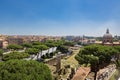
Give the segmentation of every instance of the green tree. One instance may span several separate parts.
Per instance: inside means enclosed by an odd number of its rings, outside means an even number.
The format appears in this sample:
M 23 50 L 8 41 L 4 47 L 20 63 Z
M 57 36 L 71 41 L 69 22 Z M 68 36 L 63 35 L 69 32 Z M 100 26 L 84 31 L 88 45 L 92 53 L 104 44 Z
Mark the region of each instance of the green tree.
M 57 50 L 58 50 L 63 53 L 67 53 L 68 52 L 68 48 L 66 46 L 62 45 L 58 46 Z
M 27 48 L 25 51 L 26 53 L 31 54 L 36 54 L 40 51 L 38 49 L 34 48 Z
M 80 64 L 87 64 L 85 65 L 90 64 L 91 70 L 91 71 L 95 72 L 94 80 L 96 80 L 97 71 L 99 71 L 99 69 L 104 67 L 108 65 L 111 61 L 112 56 L 117 52 L 115 49 L 109 46 L 95 45 L 91 45 L 87 46 L 80 50 L 80 51 L 75 57 L 75 58 L 79 63 Z
M 69 46 L 74 46 L 76 44 L 74 42 L 68 41 L 66 42 L 62 45 Z
M 64 44 L 65 42 L 65 40 L 60 40 L 56 42 L 54 42 L 56 47 L 57 47 Z
M 17 50 L 22 49 L 23 49 L 23 47 L 19 45 L 15 44 L 11 44 L 9 45 L 8 45 L 7 49 Z
M 29 57 L 29 54 L 25 53 L 16 52 L 12 52 L 8 54 L 4 54 L 2 59 L 4 60 L 2 61 L 5 61 L 13 59 L 21 59 Z
M 0 50 L 0 61 L 3 57 L 3 52 L 4 52 L 1 48 Z
M 47 66 L 42 63 L 38 63 L 40 62 L 29 60 L 31 61 L 21 60 L 11 60 L 4 62 L 0 62 L 0 80 L 52 80 L 52 78 L 50 70 Z
M 32 44 L 28 43 L 24 43 L 22 46 L 26 48 L 31 48 L 32 46 Z
M 115 46 L 114 48 L 118 51 L 115 55 L 116 62 L 116 66 L 117 64 L 119 68 L 120 64 L 120 46 Z
M 45 45 L 34 45 L 33 47 L 39 50 L 40 53 L 41 51 L 41 55 L 42 55 L 42 51 L 45 50 L 47 50 L 49 48 Z M 37 59 L 38 59 L 39 53 L 37 55 Z
M 55 47 L 58 45 L 56 43 L 52 42 L 47 42 L 44 44 L 50 48 L 52 48 L 52 53 L 54 48 Z M 53 57 L 51 56 L 49 55 L 49 57 Z M 48 52 L 49 54 L 49 49 Z
M 34 45 L 33 48 L 35 48 L 41 51 L 44 50 L 48 49 L 49 48 L 45 45 Z
M 43 43 L 36 41 L 35 41 L 31 44 L 34 45 L 41 45 Z
M 3 50 L 1 48 L 0 50 L 0 56 L 4 55 L 3 54 Z
M 55 44 L 53 43 L 45 43 L 46 46 L 51 47 L 55 47 Z

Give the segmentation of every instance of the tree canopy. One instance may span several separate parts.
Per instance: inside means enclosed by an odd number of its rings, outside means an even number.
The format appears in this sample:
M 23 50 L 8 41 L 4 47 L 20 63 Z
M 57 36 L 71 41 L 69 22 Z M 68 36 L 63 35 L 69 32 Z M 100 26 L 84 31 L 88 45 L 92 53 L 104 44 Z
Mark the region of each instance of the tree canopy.
M 27 48 L 25 51 L 26 53 L 31 54 L 36 54 L 40 51 L 38 49 L 34 48 Z
M 0 56 L 4 55 L 3 54 L 3 50 L 1 48 L 0 50 Z
M 109 63 L 110 62 L 112 57 L 111 56 L 117 53 L 117 50 L 113 48 L 110 46 L 94 45 L 90 45 L 85 47 L 81 50 L 80 51 L 78 54 L 78 56 L 77 54 L 75 58 L 80 62 L 78 63 L 82 64 L 82 61 L 79 59 L 82 59 L 86 61 L 86 60 L 83 56 L 87 56 L 85 55 L 89 56 L 88 55 L 92 57 L 98 57 L 99 61 L 99 63 L 103 63 L 104 62 Z M 89 63 L 87 60 L 88 63 L 85 64 L 88 64 Z
M 57 50 L 58 50 L 63 53 L 67 53 L 68 51 L 68 47 L 64 46 L 65 45 L 62 45 L 58 46 Z
M 86 46 L 80 50 L 80 51 L 75 57 L 75 58 L 79 63 L 80 64 L 90 64 L 91 68 L 91 71 L 95 72 L 95 75 L 99 69 L 104 67 L 111 62 L 112 56 L 113 56 L 119 51 L 114 48 L 110 46 L 95 45 L 88 45 L 90 46 Z
M 48 49 L 49 48 L 45 45 L 34 45 L 33 48 L 35 48 L 41 51 L 44 50 Z
M 40 62 L 29 60 L 31 61 L 21 60 L 11 60 L 4 62 L 0 62 L 0 80 L 52 80 L 51 72 L 50 71 L 48 67 L 42 63 L 38 63 Z
M 29 57 L 29 54 L 25 53 L 17 52 L 12 52 L 8 54 L 4 54 L 3 57 L 3 61 L 5 61 L 13 59 L 21 59 Z
M 120 46 L 116 46 L 114 47 L 118 52 L 115 54 L 116 62 L 117 67 L 120 67 Z
M 47 45 L 49 47 L 55 47 L 56 46 L 55 43 L 45 43 L 45 45 Z
M 68 41 L 66 42 L 62 45 L 69 46 L 74 46 L 76 44 L 74 42 Z
M 38 41 L 35 41 L 31 44 L 34 45 L 41 45 L 42 43 Z
M 11 44 L 9 45 L 8 45 L 7 49 L 11 49 L 16 50 L 23 49 L 23 47 L 19 45 L 15 44 Z
M 27 48 L 31 48 L 32 46 L 33 45 L 29 43 L 24 43 L 22 46 Z

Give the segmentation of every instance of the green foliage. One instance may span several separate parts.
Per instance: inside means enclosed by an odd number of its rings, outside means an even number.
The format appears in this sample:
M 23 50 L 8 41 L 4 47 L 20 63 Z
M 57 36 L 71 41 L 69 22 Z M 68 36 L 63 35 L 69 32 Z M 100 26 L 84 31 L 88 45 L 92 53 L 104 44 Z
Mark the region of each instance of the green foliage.
M 41 45 L 43 43 L 36 41 L 35 41 L 31 44 L 34 45 Z
M 64 40 L 60 40 L 56 42 L 54 42 L 54 43 L 56 47 L 57 47 L 64 44 L 66 42 Z
M 120 52 L 120 46 L 114 46 L 115 49 L 119 51 L 117 52 Z
M 49 47 L 56 47 L 62 43 L 59 41 L 56 42 L 49 40 L 44 43 L 44 44 Z
M 51 72 L 50 71 L 48 67 L 42 63 L 36 62 L 38 61 L 33 61 L 19 60 L 11 60 L 4 62 L 0 62 L 0 80 L 52 80 Z
M 57 50 L 58 50 L 63 53 L 67 53 L 68 52 L 68 48 L 65 46 L 61 45 L 59 46 L 58 46 Z
M 116 70 L 110 78 L 109 80 L 120 80 L 118 79 L 119 77 L 120 72 L 119 69 L 116 69 Z
M 69 46 L 74 46 L 75 45 L 74 42 L 69 41 L 68 43 L 68 41 L 66 42 L 62 45 Z
M 11 44 L 9 45 L 8 45 L 7 49 L 11 49 L 16 50 L 23 49 L 23 47 L 19 45 L 15 44 Z
M 24 43 L 22 46 L 27 48 L 31 48 L 32 46 L 33 45 L 29 43 Z
M 80 55 L 78 56 L 77 54 L 76 58 L 79 62 L 81 64 L 92 64 L 90 65 L 98 64 L 98 62 L 99 58 L 97 56 L 89 55 Z M 85 59 L 85 60 L 84 61 L 84 59 Z
M 47 50 L 48 48 L 46 45 L 42 44 L 39 42 L 33 42 L 32 47 L 33 48 L 28 48 L 24 51 L 29 54 L 36 54 L 37 55 L 37 59 L 39 55 L 38 53 L 41 51 L 42 53 L 42 50 Z
M 38 49 L 34 48 L 27 48 L 25 51 L 26 53 L 31 54 L 36 54 L 40 51 Z
M 45 45 L 47 45 L 49 47 L 55 47 L 55 44 L 53 43 L 45 43 Z
M 115 46 L 114 48 L 118 51 L 116 55 L 115 53 L 116 62 L 115 62 L 117 67 L 120 67 L 120 46 Z
M 118 53 L 118 50 L 113 47 L 109 46 L 95 45 L 88 45 L 90 46 L 86 46 L 82 49 L 80 51 L 75 57 L 75 58 L 79 63 L 80 64 L 86 64 L 86 65 L 90 64 L 91 70 L 91 71 L 95 72 L 94 79 L 95 80 L 96 80 L 97 72 L 98 71 L 100 70 L 98 69 L 105 67 L 106 66 L 111 62 L 112 56 L 113 56 L 117 55 L 115 54 Z
M 42 51 L 43 50 L 45 50 L 49 48 L 45 45 L 35 45 L 32 47 Z
M 0 56 L 4 55 L 3 54 L 3 50 L 1 48 L 0 50 Z
M 118 60 L 115 62 L 117 67 L 120 67 L 120 60 Z
M 97 66 L 100 67 L 102 65 L 103 68 L 105 65 L 103 65 L 107 63 L 108 65 L 111 61 L 112 56 L 114 56 L 117 52 L 118 51 L 110 46 L 95 45 L 88 45 L 90 46 L 86 46 L 82 49 L 80 51 L 76 56 L 75 58 L 79 63 L 80 64 L 91 64 L 91 67 Z
M 81 42 L 77 42 L 78 45 L 81 45 L 83 43 Z
M 3 57 L 3 61 L 5 61 L 13 59 L 21 59 L 29 57 L 29 54 L 25 53 L 16 52 L 12 52 L 8 54 L 4 54 Z

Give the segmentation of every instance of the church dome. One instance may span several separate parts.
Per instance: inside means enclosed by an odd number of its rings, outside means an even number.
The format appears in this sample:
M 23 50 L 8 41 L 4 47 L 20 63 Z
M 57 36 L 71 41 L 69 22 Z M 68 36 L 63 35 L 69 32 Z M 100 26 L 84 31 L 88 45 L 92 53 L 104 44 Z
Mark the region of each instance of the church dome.
M 109 32 L 109 29 L 107 29 L 106 34 L 104 34 L 103 38 L 112 38 L 112 36 Z
M 112 35 L 110 34 L 104 34 L 103 38 L 112 38 Z
M 112 36 L 109 32 L 109 30 L 108 28 L 105 35 L 104 33 L 103 40 L 103 44 L 106 43 L 112 43 L 113 41 L 112 40 Z

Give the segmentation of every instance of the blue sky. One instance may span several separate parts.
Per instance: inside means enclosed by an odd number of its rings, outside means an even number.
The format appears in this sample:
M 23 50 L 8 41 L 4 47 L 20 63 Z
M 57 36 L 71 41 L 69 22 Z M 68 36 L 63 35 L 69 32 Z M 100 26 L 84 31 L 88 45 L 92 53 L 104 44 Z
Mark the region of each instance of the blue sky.
M 67 35 L 75 35 L 102 36 L 105 32 L 108 27 L 113 35 L 120 35 L 120 0 L 0 0 L 0 34 L 20 35 L 51 35 L 56 36 L 56 35 L 60 36 Z

